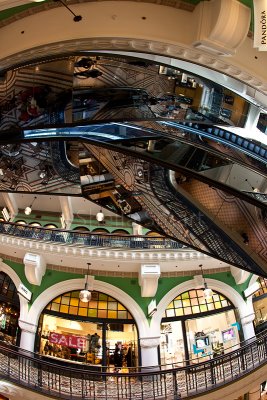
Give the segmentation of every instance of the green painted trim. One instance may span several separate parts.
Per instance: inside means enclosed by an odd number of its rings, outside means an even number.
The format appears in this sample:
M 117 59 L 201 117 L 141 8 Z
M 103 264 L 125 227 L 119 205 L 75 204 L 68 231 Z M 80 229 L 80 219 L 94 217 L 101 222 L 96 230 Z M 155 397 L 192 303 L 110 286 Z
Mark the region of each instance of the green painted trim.
M 58 283 L 72 279 L 77 279 L 84 278 L 84 274 L 78 274 L 60 271 L 58 271 L 47 269 L 40 286 L 36 286 L 32 285 L 34 289 L 31 303 L 33 303 L 40 294 L 47 289 L 52 286 Z
M 3 259 L 3 262 L 10 266 L 18 275 L 22 282 L 32 293 L 32 299 L 30 305 L 33 303 L 40 294 L 50 287 L 61 282 L 72 279 L 79 279 L 84 277 L 84 274 L 79 274 L 61 271 L 58 271 L 47 269 L 43 278 L 40 286 L 32 285 L 28 282 L 24 272 L 24 265 L 8 260 Z M 147 316 L 147 308 L 152 299 L 153 298 L 145 298 L 141 297 L 141 288 L 138 282 L 138 278 L 129 278 L 96 276 L 95 279 L 112 285 L 119 288 L 136 301 L 146 316 Z M 165 295 L 172 289 L 182 283 L 193 279 L 192 276 L 186 276 L 182 277 L 159 278 L 158 289 L 155 298 L 157 305 Z M 245 283 L 238 285 L 236 283 L 230 272 L 225 273 L 219 273 L 204 275 L 207 278 L 214 279 L 223 282 L 231 287 L 239 293 L 243 298 L 243 292 L 248 286 L 251 276 L 247 279 Z M 127 304 L 123 305 L 127 308 Z
M 40 286 L 30 284 L 27 279 L 24 272 L 24 265 L 8 260 L 3 259 L 3 262 L 11 267 L 17 274 L 21 280 L 21 281 L 32 293 L 32 297 L 30 305 L 34 302 L 39 295 L 47 289 L 55 284 L 71 279 L 83 278 L 85 276 L 82 274 L 78 274 L 66 272 L 47 269 L 43 278 Z
M 4 10 L 0 12 L 0 20 L 3 20 L 11 17 L 19 13 L 31 8 L 35 7 L 40 6 L 40 3 L 34 3 L 33 1 L 33 3 L 21 5 L 21 6 L 14 7 L 7 9 Z M 47 0 L 42 3 L 47 3 L 50 1 L 48 0 Z
M 203 275 L 207 278 L 218 280 L 223 282 L 230 286 L 235 290 L 243 297 L 243 292 L 248 286 L 249 282 L 251 278 L 251 274 L 249 277 L 244 283 L 239 285 L 237 284 L 236 283 L 231 273 L 232 272 L 226 272 L 228 273 L 223 272 L 221 273 Z

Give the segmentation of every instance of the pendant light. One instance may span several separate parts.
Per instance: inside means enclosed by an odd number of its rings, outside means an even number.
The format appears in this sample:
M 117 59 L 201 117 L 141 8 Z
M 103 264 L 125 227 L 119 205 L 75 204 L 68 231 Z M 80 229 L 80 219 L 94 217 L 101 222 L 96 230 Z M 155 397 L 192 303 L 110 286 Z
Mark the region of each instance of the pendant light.
M 90 301 L 91 299 L 91 293 L 88 289 L 88 282 L 89 268 L 91 264 L 92 263 L 87 263 L 88 269 L 87 267 L 87 272 L 85 285 L 84 289 L 80 291 L 79 296 L 80 301 L 85 303 Z
M 104 213 L 102 212 L 102 208 L 100 208 L 100 211 L 96 214 L 96 218 L 98 222 L 102 222 L 104 219 Z
M 201 264 L 198 266 L 202 269 L 201 270 L 202 277 L 204 281 L 204 288 L 203 293 L 204 297 L 207 302 L 211 301 L 213 296 L 213 292 L 212 289 L 208 288 L 208 286 L 204 277 L 203 273 L 202 264 Z
M 35 196 L 30 206 L 27 206 L 24 211 L 24 212 L 26 215 L 30 215 L 32 211 L 32 208 L 34 201 L 38 198 Z

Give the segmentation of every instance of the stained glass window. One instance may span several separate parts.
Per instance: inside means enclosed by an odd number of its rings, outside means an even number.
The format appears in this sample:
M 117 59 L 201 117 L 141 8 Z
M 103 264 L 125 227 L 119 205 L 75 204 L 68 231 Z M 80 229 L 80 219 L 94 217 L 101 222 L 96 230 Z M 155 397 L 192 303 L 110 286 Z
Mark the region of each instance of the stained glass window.
M 165 311 L 165 317 L 174 317 L 187 316 L 187 315 L 203 313 L 208 311 L 221 310 L 226 308 L 233 307 L 229 300 L 222 295 L 213 291 L 213 295 L 211 299 L 207 300 L 205 299 L 203 294 L 203 290 L 191 290 L 185 292 L 174 298 L 171 302 L 167 307 Z
M 88 303 L 81 302 L 79 299 L 79 291 L 73 291 L 64 294 L 54 299 L 47 305 L 46 309 L 51 311 L 58 312 L 71 315 L 75 315 L 83 317 L 96 318 L 123 319 L 127 319 L 132 320 L 133 318 L 129 312 L 123 305 L 113 298 L 101 292 L 93 291 L 91 301 Z

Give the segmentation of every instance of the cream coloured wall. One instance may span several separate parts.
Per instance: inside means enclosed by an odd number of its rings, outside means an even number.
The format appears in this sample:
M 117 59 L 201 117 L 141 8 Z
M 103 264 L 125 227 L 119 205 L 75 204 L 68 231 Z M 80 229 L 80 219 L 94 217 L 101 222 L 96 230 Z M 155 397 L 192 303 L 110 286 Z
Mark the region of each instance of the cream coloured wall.
M 206 66 L 236 78 L 267 95 L 267 74 L 265 66 L 267 61 L 267 54 L 254 49 L 252 39 L 246 38 L 233 57 L 216 56 L 193 48 L 192 44 L 196 38 L 196 30 L 198 14 L 160 5 L 126 1 L 122 2 L 110 1 L 77 4 L 73 4 L 72 8 L 75 13 L 83 16 L 82 22 L 77 23 L 73 22 L 71 15 L 60 6 L 19 20 L 1 28 L 0 52 L 1 56 L 0 69 L 7 68 L 13 64 L 49 54 L 57 54 L 70 51 L 106 49 L 140 51 L 166 55 Z

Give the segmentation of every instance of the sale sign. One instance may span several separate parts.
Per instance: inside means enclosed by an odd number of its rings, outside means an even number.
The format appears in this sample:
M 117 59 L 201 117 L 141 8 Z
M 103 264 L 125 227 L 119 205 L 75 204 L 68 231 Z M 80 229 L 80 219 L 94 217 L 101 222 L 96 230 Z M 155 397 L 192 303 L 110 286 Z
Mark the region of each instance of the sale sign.
M 82 349 L 86 347 L 86 338 L 73 335 L 66 335 L 53 332 L 51 332 L 49 338 L 49 342 L 55 344 L 72 348 L 74 348 L 78 349 L 78 348 Z

